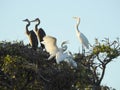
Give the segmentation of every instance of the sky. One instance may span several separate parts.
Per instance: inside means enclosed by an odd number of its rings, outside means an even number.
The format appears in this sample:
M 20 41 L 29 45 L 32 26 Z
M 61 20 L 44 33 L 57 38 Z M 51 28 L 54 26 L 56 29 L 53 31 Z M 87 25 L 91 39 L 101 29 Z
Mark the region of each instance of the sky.
M 36 18 L 40 18 L 41 22 L 40 26 L 38 27 L 42 27 L 45 31 L 47 35 L 50 35 L 56 37 L 58 46 L 60 46 L 61 42 L 67 40 L 69 40 L 70 44 L 69 43 L 68 48 L 71 52 L 75 53 L 79 52 L 79 49 L 81 49 L 81 45 L 77 38 L 75 31 L 75 27 L 76 21 L 71 17 L 76 16 L 77 16 L 81 18 L 79 29 L 88 39 L 91 44 L 94 44 L 94 39 L 97 38 L 99 39 L 97 40 L 101 40 L 105 38 L 109 38 L 111 41 L 117 39 L 115 38 L 120 37 L 120 0 L 58 0 L 9 0 L 0 0 L 0 41 L 4 40 L 8 41 L 12 41 L 15 40 L 20 41 L 22 40 L 25 44 L 29 43 L 27 36 L 25 34 L 25 27 L 26 23 L 21 20 L 23 20 L 27 18 L 30 20 L 32 20 Z M 105 74 L 105 76 L 102 82 L 102 85 L 107 85 L 111 87 L 115 88 L 118 90 L 120 90 L 120 80 L 119 75 L 120 77 L 120 72 L 118 69 L 120 68 L 120 64 L 119 57 L 112 62 L 108 65 Z M 30 30 L 34 29 L 34 27 L 35 23 L 31 23 Z

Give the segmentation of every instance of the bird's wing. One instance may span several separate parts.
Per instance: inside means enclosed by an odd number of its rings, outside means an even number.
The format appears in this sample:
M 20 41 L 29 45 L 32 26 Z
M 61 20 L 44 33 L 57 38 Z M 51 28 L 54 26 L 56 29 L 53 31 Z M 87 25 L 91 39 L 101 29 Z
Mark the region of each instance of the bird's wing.
M 56 63 L 58 64 L 63 61 L 67 62 L 71 67 L 76 68 L 77 68 L 77 63 L 73 60 L 72 55 L 71 57 L 68 53 L 64 53 L 59 51 L 59 52 L 56 53 Z
M 64 61 L 68 63 L 71 67 L 76 68 L 77 68 L 77 63 L 73 60 L 73 56 L 71 54 L 70 55 L 68 51 L 66 54 L 66 56 L 67 56 Z
M 38 45 L 38 40 L 36 35 L 34 31 L 32 30 L 31 30 L 28 37 L 29 37 L 30 43 L 33 47 L 37 47 Z
M 51 45 L 56 44 L 56 40 L 57 41 L 55 37 L 50 36 L 46 36 L 42 39 L 48 44 Z
M 70 66 L 76 68 L 77 68 L 77 63 L 71 58 L 69 59 L 70 63 Z
M 51 36 L 46 36 L 42 39 L 44 40 L 40 43 L 43 43 L 45 46 L 46 51 L 50 54 L 54 54 L 58 49 L 57 45 L 56 44 L 56 38 Z
M 64 61 L 68 63 L 71 67 L 77 68 L 77 63 L 71 58 L 66 58 Z
M 80 37 L 82 41 L 82 43 L 88 50 L 89 48 L 89 42 L 86 36 L 82 33 L 81 32 Z
M 63 61 L 65 61 L 63 60 L 67 57 L 65 53 L 58 51 L 56 54 L 56 63 L 58 64 Z
M 46 34 L 42 28 L 40 28 L 37 32 L 37 34 L 39 38 L 40 42 L 42 41 L 44 36 L 46 36 Z
M 41 28 L 40 27 L 39 32 L 43 34 L 41 35 L 44 36 L 46 35 L 45 31 Z

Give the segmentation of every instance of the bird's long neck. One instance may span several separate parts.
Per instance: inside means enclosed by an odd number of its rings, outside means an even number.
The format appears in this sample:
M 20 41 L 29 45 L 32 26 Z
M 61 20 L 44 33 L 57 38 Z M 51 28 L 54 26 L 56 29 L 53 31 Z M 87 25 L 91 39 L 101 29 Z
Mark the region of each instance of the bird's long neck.
M 28 24 L 26 26 L 26 33 L 29 34 L 29 30 L 28 27 L 30 26 L 30 22 L 28 22 Z
M 78 26 L 79 28 L 80 20 L 81 19 L 78 19 L 75 27 L 76 27 L 76 31 L 79 32 L 80 32 Z
M 38 22 L 35 26 L 35 31 L 39 30 L 38 29 L 38 25 L 40 24 L 40 21 L 38 21 Z
M 63 51 L 66 51 L 67 49 L 67 45 L 64 44 L 67 44 L 67 41 L 63 41 L 65 42 L 62 42 L 61 46 Z
M 67 49 L 67 45 L 63 45 L 65 46 L 62 46 L 63 51 L 66 51 Z

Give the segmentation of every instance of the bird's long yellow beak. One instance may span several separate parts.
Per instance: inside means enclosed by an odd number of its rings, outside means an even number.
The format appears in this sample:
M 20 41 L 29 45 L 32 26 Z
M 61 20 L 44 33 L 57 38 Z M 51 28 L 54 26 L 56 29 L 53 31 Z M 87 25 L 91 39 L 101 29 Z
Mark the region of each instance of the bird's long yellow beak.
M 73 19 L 77 19 L 77 17 L 73 17 Z

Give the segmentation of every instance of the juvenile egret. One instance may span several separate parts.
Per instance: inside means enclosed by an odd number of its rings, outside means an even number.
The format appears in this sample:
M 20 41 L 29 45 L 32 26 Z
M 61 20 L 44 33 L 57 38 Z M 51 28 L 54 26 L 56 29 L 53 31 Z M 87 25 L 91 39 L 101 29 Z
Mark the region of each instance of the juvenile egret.
M 34 50 L 36 50 L 38 46 L 38 42 L 37 37 L 34 31 L 33 30 L 29 31 L 28 27 L 30 26 L 30 21 L 27 19 L 23 20 L 23 21 L 28 23 L 26 26 L 26 34 L 28 37 L 30 44 Z
M 38 28 L 39 23 L 40 25 L 40 20 L 41 19 L 37 18 L 34 20 L 30 22 L 37 22 L 37 24 L 35 26 L 35 32 L 38 38 L 41 45 L 42 49 L 45 49 L 44 45 L 41 43 L 43 41 L 43 37 L 47 35 L 46 34 L 45 32 L 42 28 Z
M 88 50 L 89 48 L 89 42 L 87 38 L 84 34 L 79 31 L 78 27 L 80 23 L 80 18 L 78 17 L 73 17 L 77 22 L 76 27 L 75 25 L 76 29 L 76 33 L 79 40 L 82 45 L 82 51 L 84 51 L 83 49 L 85 46 Z
M 66 41 L 62 42 L 61 47 L 62 48 L 58 48 L 57 43 L 57 39 L 55 37 L 49 36 L 45 36 L 43 39 L 42 43 L 46 46 L 45 47 L 46 50 L 50 55 L 48 59 L 49 60 L 53 58 L 54 56 L 56 60 L 57 65 L 58 64 L 63 61 L 67 62 L 67 63 L 73 67 L 75 67 L 76 69 L 77 65 L 78 64 L 74 64 L 76 63 L 72 58 L 70 55 L 69 56 L 67 52 L 64 52 L 67 50 L 67 46 L 65 44 L 69 42 Z

